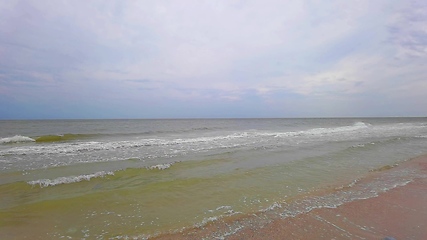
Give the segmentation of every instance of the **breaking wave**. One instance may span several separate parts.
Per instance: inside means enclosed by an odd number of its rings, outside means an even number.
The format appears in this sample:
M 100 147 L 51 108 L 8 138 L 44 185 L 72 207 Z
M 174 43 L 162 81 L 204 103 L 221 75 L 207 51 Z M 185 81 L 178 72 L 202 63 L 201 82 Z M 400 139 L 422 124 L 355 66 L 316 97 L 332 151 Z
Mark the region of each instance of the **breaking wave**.
M 105 177 L 106 176 L 110 175 L 114 175 L 114 173 L 110 171 L 110 172 L 109 172 L 102 171 L 91 174 L 90 174 L 75 176 L 61 177 L 53 179 L 42 179 L 26 182 L 29 184 L 33 186 L 39 185 L 41 188 L 45 187 L 54 186 L 58 185 L 63 184 L 75 183 L 83 181 L 89 181 L 93 178 Z
M 363 122 L 357 122 L 350 126 L 345 126 L 333 128 L 316 128 L 306 131 L 306 133 L 311 134 L 328 134 L 333 133 L 348 132 L 363 129 L 370 127 L 370 125 Z
M 148 167 L 146 168 L 149 170 L 157 169 L 160 170 L 164 170 L 169 168 L 174 164 L 172 163 L 166 163 L 164 164 L 160 164 Z
M 88 134 L 64 134 L 62 135 L 47 135 L 41 136 L 35 139 L 35 141 L 39 143 L 46 142 L 58 142 L 75 140 L 91 138 L 90 137 L 94 135 Z
M 31 138 L 26 136 L 16 135 L 12 137 L 0 138 L 0 144 L 9 144 L 13 143 L 28 142 L 34 142 L 35 140 Z
M 211 151 L 222 153 L 231 149 L 244 150 L 271 149 L 308 143 L 318 143 L 354 140 L 360 143 L 352 146 L 347 150 L 352 152 L 362 149 L 368 150 L 377 147 L 381 144 L 387 144 L 400 141 L 411 140 L 411 136 L 405 136 L 426 127 L 412 124 L 397 124 L 377 126 L 362 122 L 356 122 L 345 126 L 317 128 L 310 128 L 305 130 L 295 131 L 248 130 L 244 131 L 221 131 L 214 135 L 206 135 L 160 136 L 149 138 L 144 137 L 136 138 L 97 138 L 93 139 L 94 135 L 69 134 L 61 135 L 47 135 L 34 139 L 22 136 L 1 139 L 0 143 L 9 143 L 22 141 L 35 142 L 40 144 L 21 145 L 8 148 L 0 149 L 0 156 L 10 156 L 22 159 L 31 157 L 32 161 L 21 161 L 22 164 L 27 164 L 29 170 L 53 165 L 46 165 L 44 159 L 48 158 L 57 159 L 56 155 L 60 153 L 62 161 L 55 162 L 55 166 L 68 165 L 78 162 L 88 162 L 111 161 L 130 158 L 137 156 L 142 160 L 160 157 L 169 158 L 195 153 L 205 153 Z M 160 166 L 154 166 L 150 169 L 164 170 L 171 166 L 165 165 Z M 89 138 L 91 140 L 77 141 L 67 141 L 74 139 L 82 139 Z M 75 157 L 75 155 L 84 155 L 84 161 Z M 8 164 L 5 169 L 12 168 Z M 383 138 L 380 140 L 374 140 L 379 137 Z M 114 151 L 115 156 L 109 154 Z
M 19 135 L 16 135 L 12 137 L 0 138 L 0 144 L 9 144 L 13 143 L 30 142 L 42 143 L 57 142 L 62 142 L 76 140 L 83 139 L 87 139 L 95 136 L 97 135 L 91 134 L 61 134 L 59 135 L 46 135 L 35 137 L 31 137 Z

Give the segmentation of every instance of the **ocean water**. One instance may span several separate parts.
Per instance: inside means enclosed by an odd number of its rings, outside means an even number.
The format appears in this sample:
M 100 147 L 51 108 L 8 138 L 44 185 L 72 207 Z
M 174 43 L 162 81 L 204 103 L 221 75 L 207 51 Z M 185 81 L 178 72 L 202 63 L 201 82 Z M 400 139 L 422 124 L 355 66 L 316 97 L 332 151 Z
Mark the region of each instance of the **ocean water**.
M 318 207 L 329 207 L 357 199 L 371 197 L 380 192 L 405 183 L 415 177 L 409 172 L 392 175 L 368 186 L 357 186 L 357 181 L 373 171 L 388 169 L 399 163 L 427 152 L 427 118 L 346 118 L 342 119 L 190 119 L 168 120 L 51 120 L 29 121 L 0 121 L 0 237 L 5 239 L 30 237 L 38 239 L 53 238 L 106 239 L 144 238 L 201 226 L 232 216 L 236 217 L 274 210 L 281 217 L 291 216 Z M 333 197 L 297 205 L 297 197 L 332 187 L 337 190 Z

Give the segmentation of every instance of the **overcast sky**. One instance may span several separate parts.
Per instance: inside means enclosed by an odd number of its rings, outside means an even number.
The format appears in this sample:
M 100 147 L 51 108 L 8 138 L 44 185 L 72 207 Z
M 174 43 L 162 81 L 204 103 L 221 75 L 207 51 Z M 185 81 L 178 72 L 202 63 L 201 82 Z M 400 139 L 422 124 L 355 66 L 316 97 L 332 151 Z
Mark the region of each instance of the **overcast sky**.
M 211 117 L 339 117 L 362 116 L 427 116 L 427 4 L 426 0 L 414 1 L 373 0 L 362 1 L 210 0 L 143 1 L 103 0 L 74 1 L 56 0 L 9 0 L 0 2 L 0 119 L 41 118 L 188 118 Z

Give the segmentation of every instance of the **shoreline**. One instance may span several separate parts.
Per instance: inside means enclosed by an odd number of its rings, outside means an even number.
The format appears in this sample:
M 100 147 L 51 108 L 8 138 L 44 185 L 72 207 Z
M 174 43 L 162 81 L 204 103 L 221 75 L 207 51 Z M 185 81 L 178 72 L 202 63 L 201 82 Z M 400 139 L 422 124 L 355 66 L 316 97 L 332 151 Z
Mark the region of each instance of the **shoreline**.
M 378 195 L 346 202 L 336 206 L 313 208 L 306 212 L 299 213 L 294 216 L 279 217 L 269 212 L 244 216 L 233 216 L 209 223 L 205 226 L 188 229 L 178 233 L 164 234 L 150 238 L 158 240 L 167 239 L 195 239 L 212 238 L 237 240 L 238 239 L 388 239 L 427 239 L 427 190 L 427 154 L 401 162 L 398 166 L 387 167 L 372 171 L 356 184 L 363 185 L 375 184 L 375 181 L 388 174 L 401 171 L 412 171 L 419 175 L 405 184 L 396 186 L 379 193 Z M 327 189 L 313 193 L 312 197 L 327 196 L 331 191 Z

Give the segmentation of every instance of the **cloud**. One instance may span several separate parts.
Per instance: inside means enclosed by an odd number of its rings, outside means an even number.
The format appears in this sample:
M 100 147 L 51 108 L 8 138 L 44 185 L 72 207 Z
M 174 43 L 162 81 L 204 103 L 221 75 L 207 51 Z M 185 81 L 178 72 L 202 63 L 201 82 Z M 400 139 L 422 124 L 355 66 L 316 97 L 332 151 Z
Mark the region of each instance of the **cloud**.
M 47 2 L 14 0 L 0 3 L 0 99 L 25 104 L 37 100 L 49 110 L 56 104 L 67 106 L 89 105 L 101 114 L 104 104 L 118 107 L 109 109 L 111 116 L 120 115 L 143 117 L 170 116 L 162 111 L 188 116 L 197 116 L 197 112 L 209 116 L 227 115 L 227 111 L 249 116 L 327 116 L 388 114 L 408 112 L 403 108 L 421 99 L 426 93 L 424 79 L 427 48 L 427 5 L 422 1 L 393 2 L 384 0 L 376 1 L 237 1 L 163 1 L 51 1 Z M 426 115 L 426 109 L 414 106 L 413 115 Z M 375 98 L 381 98 L 382 105 L 369 105 Z M 135 110 L 144 108 L 144 114 Z M 218 112 L 209 113 L 208 108 Z
M 400 59 L 411 58 L 425 58 L 427 55 L 427 32 L 426 28 L 427 22 L 427 3 L 420 1 L 411 1 L 408 5 L 400 11 L 394 14 L 393 18 L 391 20 L 389 28 L 390 34 L 389 41 L 397 47 L 397 52 L 396 57 Z

